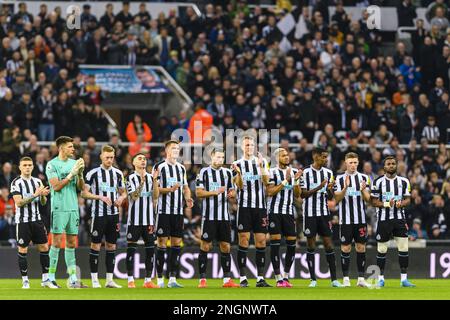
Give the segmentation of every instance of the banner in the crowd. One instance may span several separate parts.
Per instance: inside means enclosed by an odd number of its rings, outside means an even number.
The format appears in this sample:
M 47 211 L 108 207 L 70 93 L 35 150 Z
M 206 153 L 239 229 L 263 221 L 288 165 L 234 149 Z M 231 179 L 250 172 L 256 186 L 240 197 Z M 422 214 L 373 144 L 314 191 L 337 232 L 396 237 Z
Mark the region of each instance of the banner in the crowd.
M 109 67 L 81 68 L 80 70 L 84 77 L 86 83 L 88 75 L 95 75 L 96 84 L 100 86 L 103 91 L 111 93 L 169 93 L 170 91 L 164 84 L 159 76 L 152 68 L 147 66 L 137 67 L 130 67 L 113 68 Z
M 409 255 L 410 259 L 408 273 L 410 279 L 450 278 L 450 249 L 443 247 L 410 249 Z M 182 249 L 180 260 L 180 270 L 179 277 L 185 279 L 198 278 L 198 247 L 187 247 Z M 20 274 L 17 264 L 17 249 L 7 248 L 0 248 L 0 278 L 15 278 L 20 279 Z M 297 251 L 290 275 L 291 278 L 309 279 L 309 274 L 305 250 L 301 249 Z M 400 278 L 400 272 L 396 248 L 388 251 L 385 273 L 386 278 Z M 220 264 L 220 254 L 216 250 L 208 254 L 208 263 L 207 278 L 222 278 L 223 274 Z M 85 247 L 76 249 L 77 264 L 83 278 L 90 278 L 89 257 L 89 247 Z M 30 278 L 39 278 L 41 270 L 39 256 L 36 248 L 30 248 L 28 255 L 28 266 Z M 315 267 L 317 279 L 329 278 L 328 264 L 323 250 L 317 250 Z M 126 261 L 126 249 L 118 249 L 116 257 L 116 265 L 114 273 L 115 278 L 123 279 L 127 278 Z M 145 255 L 142 245 L 135 255 L 133 273 L 136 278 L 142 278 L 145 274 Z M 376 248 L 367 248 L 366 278 L 376 277 Z M 254 259 L 254 249 L 249 249 L 247 268 L 249 278 L 256 278 L 257 271 Z M 231 273 L 234 278 L 240 278 L 236 259 L 236 250 L 232 249 Z M 266 279 L 274 278 L 273 270 L 270 261 L 269 248 L 266 253 Z M 356 262 L 356 254 L 352 252 L 351 261 L 350 276 L 357 277 Z M 59 260 L 57 278 L 66 278 L 64 260 Z M 100 256 L 99 273 L 103 278 L 105 274 L 104 251 L 103 249 Z M 338 276 L 342 277 L 338 250 L 336 250 L 337 257 L 336 261 Z

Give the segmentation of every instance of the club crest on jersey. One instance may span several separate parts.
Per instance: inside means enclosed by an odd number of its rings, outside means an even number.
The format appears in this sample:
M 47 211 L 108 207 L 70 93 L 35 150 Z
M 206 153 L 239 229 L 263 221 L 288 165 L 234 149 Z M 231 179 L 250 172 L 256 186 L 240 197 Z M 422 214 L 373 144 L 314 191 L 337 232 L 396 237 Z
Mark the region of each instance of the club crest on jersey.
M 127 238 L 130 239 L 132 238 L 132 234 L 130 233 L 128 233 Z
M 270 223 L 270 228 L 274 228 L 275 227 L 275 223 L 273 222 Z
M 310 230 L 307 228 L 304 232 L 305 235 L 309 235 L 310 234 Z
M 376 236 L 376 240 L 381 240 L 381 236 L 379 234 Z
M 342 243 L 343 242 L 345 242 L 345 237 L 343 235 L 341 238 Z
M 205 232 L 203 235 L 204 240 L 205 239 L 208 239 L 208 233 Z
M 98 233 L 96 229 L 94 232 L 93 230 L 92 236 L 95 236 L 93 237 L 98 236 Z
M 20 244 L 24 244 L 24 240 L 22 239 L 23 238 L 19 239 L 18 243 Z
M 159 228 L 157 232 L 159 234 L 163 234 L 163 229 L 161 228 Z
M 238 230 L 243 230 L 243 226 L 244 225 L 240 224 L 239 223 Z

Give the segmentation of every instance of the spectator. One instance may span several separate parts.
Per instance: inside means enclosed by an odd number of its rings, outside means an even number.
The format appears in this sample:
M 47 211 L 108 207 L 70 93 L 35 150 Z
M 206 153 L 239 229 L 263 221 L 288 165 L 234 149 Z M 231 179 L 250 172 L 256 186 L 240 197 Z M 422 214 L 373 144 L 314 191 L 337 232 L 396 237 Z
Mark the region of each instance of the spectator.
M 413 20 L 417 17 L 416 10 L 415 6 L 411 3 L 411 0 L 403 0 L 397 7 L 398 26 L 400 27 L 407 26 L 414 26 L 414 24 Z
M 430 239 L 444 239 L 448 238 L 447 218 L 449 215 L 448 208 L 446 208 L 442 195 L 434 195 L 433 198 L 429 213 L 429 221 Z
M 129 122 L 126 129 L 126 136 L 127 140 L 131 142 L 135 142 L 137 140 L 137 136 L 142 133 L 145 142 L 150 142 L 152 139 L 152 132 L 150 128 L 147 123 L 143 122 L 141 117 L 138 113 L 134 115 L 134 120 Z
M 422 135 L 422 137 L 426 138 L 428 142 L 429 143 L 434 144 L 438 144 L 440 139 L 440 133 L 439 129 L 436 125 L 436 121 L 434 116 L 429 116 L 427 121 L 427 125 L 423 128 Z
M 130 155 L 132 157 L 138 153 L 143 153 L 148 159 L 150 156 L 150 148 L 146 143 L 144 139 L 144 135 L 142 133 L 138 133 L 135 141 L 131 142 L 128 152 Z

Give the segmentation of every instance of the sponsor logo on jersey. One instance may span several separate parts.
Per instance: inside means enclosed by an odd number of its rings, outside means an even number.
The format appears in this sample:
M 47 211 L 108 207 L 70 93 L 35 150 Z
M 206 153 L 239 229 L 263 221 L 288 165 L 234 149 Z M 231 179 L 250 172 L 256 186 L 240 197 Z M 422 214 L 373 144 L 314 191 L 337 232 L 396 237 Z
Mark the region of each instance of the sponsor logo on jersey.
M 379 234 L 376 236 L 376 240 L 381 240 L 381 236 Z
M 159 234 L 163 234 L 163 229 L 161 228 L 159 228 L 157 232 Z
M 273 222 L 270 223 L 270 228 L 275 228 L 275 223 Z

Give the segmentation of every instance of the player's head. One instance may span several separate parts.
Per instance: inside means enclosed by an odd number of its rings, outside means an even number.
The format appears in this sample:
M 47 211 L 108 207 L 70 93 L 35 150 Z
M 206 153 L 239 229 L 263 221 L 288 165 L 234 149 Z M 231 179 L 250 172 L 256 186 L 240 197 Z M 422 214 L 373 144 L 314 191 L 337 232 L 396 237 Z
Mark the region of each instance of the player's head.
M 165 143 L 165 147 L 166 157 L 169 159 L 173 160 L 177 160 L 179 156 L 180 150 L 180 145 L 179 147 L 180 142 L 177 140 L 170 140 L 166 142 Z
M 72 157 L 74 154 L 73 138 L 66 136 L 60 136 L 55 141 L 60 155 L 64 157 Z
M 284 166 L 288 166 L 290 162 L 289 152 L 285 149 L 283 148 L 279 148 L 275 150 L 274 155 L 278 165 Z
M 212 166 L 217 168 L 222 166 L 224 164 L 225 156 L 224 150 L 220 148 L 216 148 L 212 150 L 211 155 L 211 162 Z
M 247 135 L 243 137 L 242 140 L 241 148 L 245 156 L 249 157 L 255 154 L 255 141 L 254 137 L 250 136 L 251 135 Z
M 326 166 L 328 161 L 328 151 L 325 150 L 325 149 L 318 147 L 317 147 L 312 150 L 312 154 L 313 160 L 316 165 L 320 167 Z
M 147 165 L 147 159 L 144 153 L 138 153 L 132 157 L 132 163 L 133 165 L 135 170 L 145 170 Z
M 33 160 L 29 157 L 22 157 L 19 162 L 19 168 L 21 175 L 26 176 L 26 177 L 30 176 L 32 172 L 34 167 Z
M 349 173 L 355 173 L 359 164 L 359 159 L 358 154 L 357 154 L 353 152 L 350 152 L 345 155 L 345 160 L 346 168 Z
M 383 164 L 385 173 L 391 174 L 391 175 L 396 173 L 397 171 L 397 161 L 395 157 L 393 156 L 388 156 L 383 160 Z
M 115 154 L 115 150 L 112 146 L 108 145 L 104 145 L 102 148 L 100 156 L 101 162 L 102 160 L 102 165 L 107 168 L 111 167 L 114 162 Z

